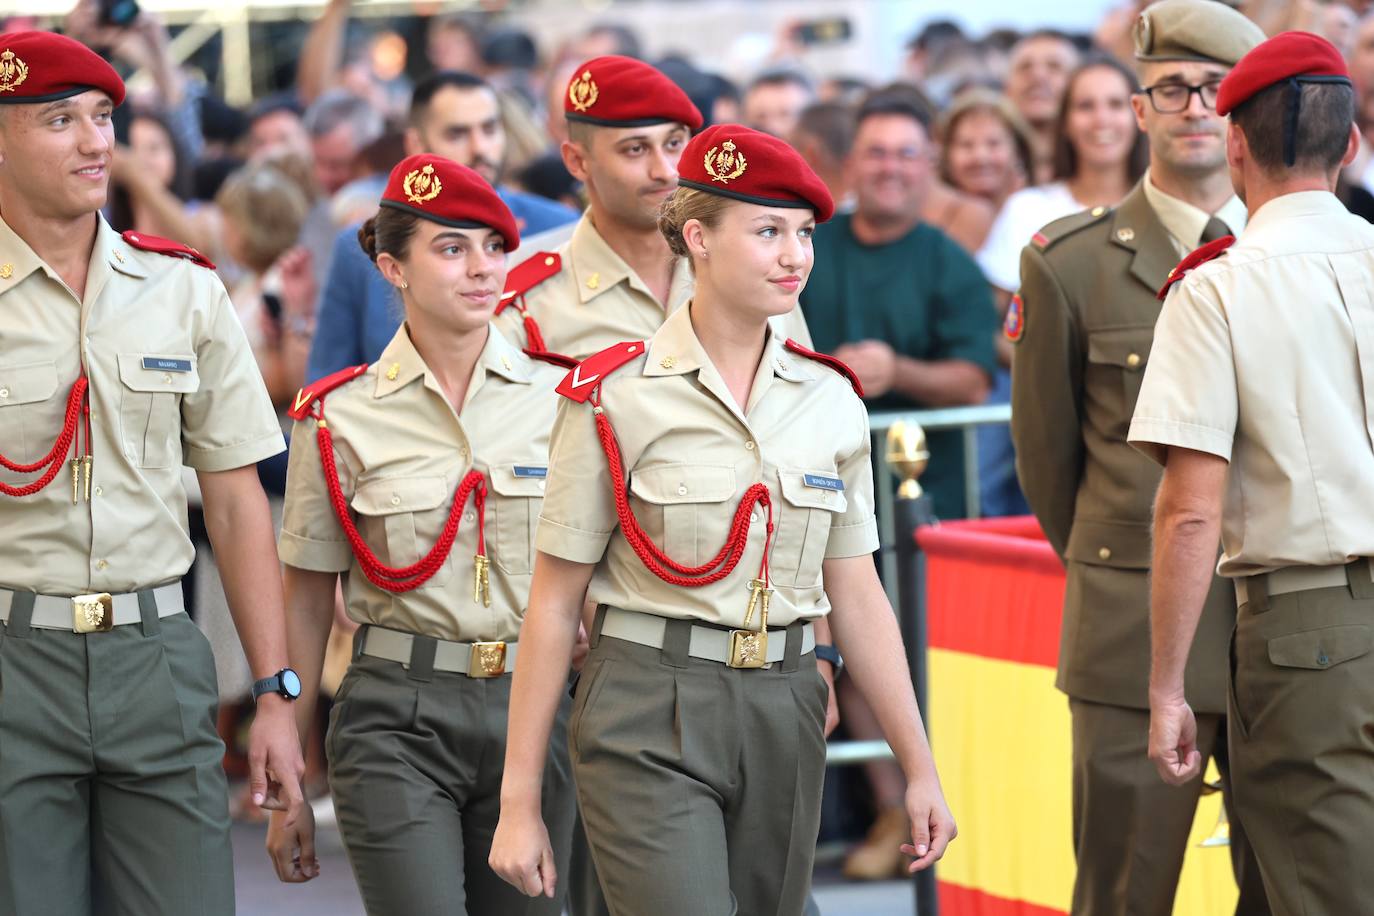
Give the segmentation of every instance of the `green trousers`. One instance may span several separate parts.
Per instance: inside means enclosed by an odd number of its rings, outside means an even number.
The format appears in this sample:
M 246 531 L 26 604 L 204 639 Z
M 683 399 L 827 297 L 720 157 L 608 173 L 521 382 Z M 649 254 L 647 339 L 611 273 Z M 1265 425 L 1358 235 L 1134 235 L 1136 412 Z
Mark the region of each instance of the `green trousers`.
M 483 680 L 359 655 L 352 663 L 337 693 L 326 743 L 331 787 L 343 840 L 368 913 L 374 916 L 523 916 L 560 916 L 563 905 L 563 879 L 556 899 L 527 897 L 495 874 L 487 862 L 499 814 L 500 788 L 504 763 L 511 675 Z M 567 876 L 571 826 L 575 803 L 567 755 L 566 724 L 570 701 L 564 700 L 556 723 L 544 779 L 543 814 L 555 853 L 557 874 Z
M 91 635 L 28 627 L 28 611 L 17 601 L 8 624 L 0 629 L 0 913 L 4 916 L 105 916 L 231 916 L 235 912 L 226 782 L 221 763 L 224 749 L 213 724 L 218 698 L 214 662 L 208 642 L 184 613 L 160 619 L 146 608 L 142 622 Z
M 789 629 L 787 658 L 768 669 L 741 670 L 687 656 L 691 627 L 684 621 L 669 621 L 662 650 L 595 634 L 568 730 L 583 821 L 610 912 L 616 916 L 800 916 L 807 907 L 818 828 L 825 759 L 824 721 L 828 692 L 811 654 L 800 656 L 801 627 Z
M 1230 737 L 1236 803 L 1254 845 L 1273 911 L 1280 916 L 1345 916 L 1374 910 L 1374 700 L 1374 587 L 1364 560 L 1349 567 L 1349 585 L 1267 596 L 1260 576 L 1248 580 L 1250 602 L 1240 609 L 1233 638 Z

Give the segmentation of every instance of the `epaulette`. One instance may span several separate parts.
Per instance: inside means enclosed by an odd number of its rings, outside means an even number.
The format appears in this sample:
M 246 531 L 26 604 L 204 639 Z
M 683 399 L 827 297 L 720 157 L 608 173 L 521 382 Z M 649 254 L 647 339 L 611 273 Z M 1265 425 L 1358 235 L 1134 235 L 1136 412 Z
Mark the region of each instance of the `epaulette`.
M 864 392 L 858 377 L 850 367 L 842 361 L 833 356 L 816 352 L 799 344 L 795 340 L 788 338 L 784 345 L 787 350 L 821 363 L 836 371 L 848 380 L 860 398 L 864 397 Z
M 216 265 L 195 249 L 175 241 L 131 230 L 123 232 L 122 237 L 125 242 L 138 249 L 191 261 L 199 266 L 214 270 Z
M 598 387 L 600 382 L 609 374 L 645 352 L 646 344 L 643 340 L 618 343 L 585 359 L 575 366 L 556 388 L 557 393 L 579 403 L 585 403 Z
M 534 287 L 555 275 L 561 270 L 561 257 L 555 252 L 538 252 L 509 270 L 503 292 L 495 313 L 499 315 L 503 311 L 518 298 Z
M 299 421 L 309 415 L 311 406 L 326 394 L 357 377 L 367 370 L 368 364 L 364 363 L 335 372 L 301 389 L 296 396 L 288 413 L 291 419 Z
M 1169 273 L 1164 284 L 1156 296 L 1161 302 L 1165 299 L 1170 288 L 1195 268 L 1222 255 L 1236 241 L 1233 235 L 1226 235 L 1205 244 L 1186 255 Z
M 1080 212 L 1053 221 L 1034 234 L 1029 242 L 1030 246 L 1040 251 L 1044 251 L 1060 241 L 1098 222 L 1112 212 L 1111 208 L 1100 206 Z
M 526 348 L 522 351 L 530 358 L 543 361 L 570 370 L 576 368 L 579 364 L 578 360 L 570 356 L 563 354 L 545 350 L 537 350 L 530 348 Z

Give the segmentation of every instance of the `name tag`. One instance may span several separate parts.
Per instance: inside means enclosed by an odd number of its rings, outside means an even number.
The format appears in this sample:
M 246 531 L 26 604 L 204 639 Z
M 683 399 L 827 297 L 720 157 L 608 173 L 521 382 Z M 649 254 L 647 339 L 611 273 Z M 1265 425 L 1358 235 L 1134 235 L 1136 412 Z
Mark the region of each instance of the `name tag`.
M 808 487 L 839 492 L 844 492 L 844 483 L 842 479 L 835 477 L 807 474 L 803 474 L 803 483 Z
M 192 372 L 192 365 L 191 360 L 148 356 L 144 356 L 142 360 L 142 368 L 149 370 L 154 370 L 170 372 Z
M 546 478 L 548 471 L 547 466 L 514 466 L 513 470 L 514 474 L 517 478 Z

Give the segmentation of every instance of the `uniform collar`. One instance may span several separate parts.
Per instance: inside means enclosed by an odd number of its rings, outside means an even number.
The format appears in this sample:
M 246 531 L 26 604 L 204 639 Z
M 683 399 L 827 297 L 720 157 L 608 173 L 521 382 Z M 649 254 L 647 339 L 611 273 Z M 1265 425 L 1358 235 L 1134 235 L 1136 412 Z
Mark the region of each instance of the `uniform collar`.
M 1181 257 L 1161 219 L 1150 204 L 1145 187 L 1148 178 L 1144 178 L 1123 200 L 1114 213 L 1110 238 L 1113 243 L 1133 253 L 1129 272 L 1154 293 Z
M 101 214 L 97 213 L 97 233 L 92 249 L 86 284 L 86 299 L 91 302 L 100 293 L 112 269 L 136 278 L 146 278 L 149 274 L 119 234 L 115 232 Z M 35 271 L 41 270 L 54 280 L 62 282 L 60 276 L 0 217 L 0 295 L 13 288 Z
M 424 378 L 426 386 L 438 391 L 440 387 L 411 340 L 407 324 L 403 322 L 373 368 L 375 379 L 374 398 L 383 398 L 406 386 L 418 378 Z M 532 365 L 528 357 L 518 350 L 493 326 L 489 326 L 488 338 L 479 357 L 473 377 L 470 381 L 466 400 L 470 401 L 487 373 L 498 375 L 514 383 L 529 384 L 532 377 Z
M 1151 175 L 1147 172 L 1141 183 L 1146 200 L 1176 244 L 1180 256 L 1198 247 L 1204 230 L 1213 215 L 1225 222 L 1233 235 L 1238 235 L 1245 225 L 1246 215 L 1243 203 L 1233 194 L 1215 214 L 1210 214 L 1190 203 L 1168 194 L 1153 184 Z
M 1288 219 L 1312 216 L 1330 216 L 1338 214 L 1344 215 L 1349 213 L 1335 195 L 1326 191 L 1302 191 L 1279 196 L 1266 202 L 1251 217 L 1246 229 L 1252 230 L 1265 226 L 1270 223 Z
M 643 281 L 611 247 L 593 224 L 590 211 L 586 211 L 578 222 L 568 243 L 568 252 L 572 275 L 580 303 L 584 304 L 623 282 L 653 299 L 654 295 Z M 675 263 L 667 307 L 670 312 L 690 297 L 693 283 L 687 258 L 681 258 Z

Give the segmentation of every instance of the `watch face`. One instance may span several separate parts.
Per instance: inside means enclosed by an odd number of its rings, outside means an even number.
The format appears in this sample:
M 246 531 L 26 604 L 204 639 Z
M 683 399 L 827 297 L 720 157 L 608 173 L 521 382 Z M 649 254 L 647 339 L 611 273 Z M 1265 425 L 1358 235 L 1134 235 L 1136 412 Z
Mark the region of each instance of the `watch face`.
M 295 671 L 290 669 L 285 669 L 282 673 L 280 677 L 281 686 L 287 697 L 294 699 L 299 697 L 301 693 L 301 683 L 299 677 Z

